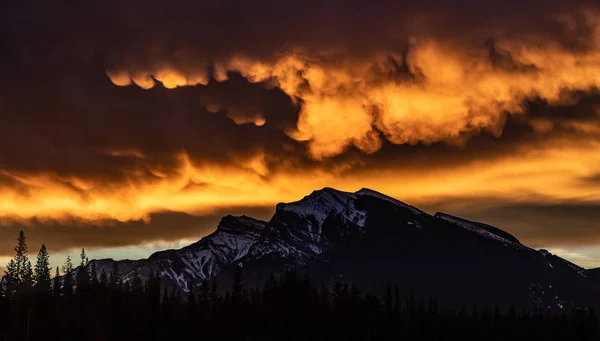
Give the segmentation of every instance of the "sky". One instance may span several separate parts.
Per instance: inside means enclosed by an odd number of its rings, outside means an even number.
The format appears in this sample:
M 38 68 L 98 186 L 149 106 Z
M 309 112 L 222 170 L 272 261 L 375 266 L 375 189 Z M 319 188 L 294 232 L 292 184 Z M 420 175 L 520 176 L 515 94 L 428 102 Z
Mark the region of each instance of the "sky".
M 91 257 L 140 258 L 160 249 L 183 246 L 213 231 L 221 217 L 232 212 L 269 220 L 277 203 L 295 201 L 317 189 L 330 186 L 347 192 L 369 187 L 432 213 L 440 211 L 491 224 L 511 233 L 531 247 L 548 249 L 584 267 L 600 267 L 600 7 L 596 1 L 508 0 L 501 2 L 423 0 L 419 2 L 339 0 L 276 1 L 208 0 L 52 1 L 27 0 L 0 5 L 1 70 L 0 95 L 0 264 L 10 258 L 19 230 L 25 230 L 32 256 L 44 242 L 58 264 L 68 254 L 75 258 L 83 246 Z

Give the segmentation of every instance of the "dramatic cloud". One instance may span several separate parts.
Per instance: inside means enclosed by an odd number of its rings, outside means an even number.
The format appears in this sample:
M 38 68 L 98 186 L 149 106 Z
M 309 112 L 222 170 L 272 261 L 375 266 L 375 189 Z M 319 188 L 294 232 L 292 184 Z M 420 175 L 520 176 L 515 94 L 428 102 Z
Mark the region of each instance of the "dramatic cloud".
M 447 207 L 446 199 L 469 200 L 477 207 L 461 210 L 480 220 L 496 222 L 536 245 L 545 243 L 571 245 L 597 239 L 592 232 L 600 219 L 592 214 L 581 214 L 576 228 L 560 230 L 560 224 L 545 223 L 519 229 L 520 213 L 538 221 L 567 221 L 579 208 L 600 206 L 600 8 L 596 2 L 522 1 L 510 0 L 495 4 L 478 1 L 402 1 L 312 0 L 297 2 L 222 0 L 125 1 L 28 1 L 1 6 L 0 25 L 2 81 L 0 87 L 0 235 L 3 239 L 23 227 L 60 251 L 79 244 L 112 247 L 205 235 L 191 226 L 214 226 L 219 216 L 233 208 L 252 213 L 257 207 L 270 212 L 277 202 L 296 200 L 315 189 L 327 186 L 348 190 L 371 187 L 417 205 Z M 472 198 L 496 198 L 494 209 Z M 1 239 L 0 256 L 11 247 Z
M 33 219 L 25 222 L 6 218 L 2 220 L 3 227 L 0 231 L 0 256 L 10 255 L 20 230 L 25 231 L 30 247 L 30 252 L 34 252 L 43 243 L 49 246 L 51 252 L 61 252 L 71 248 L 84 247 L 89 248 L 134 246 L 154 242 L 172 242 L 185 239 L 194 241 L 205 235 L 213 232 L 221 218 L 228 214 L 250 214 L 258 218 L 269 219 L 272 214 L 272 209 L 260 208 L 232 208 L 227 211 L 221 211 L 214 214 L 202 216 L 193 216 L 176 212 L 166 212 L 151 214 L 149 221 L 132 221 L 124 222 L 108 219 L 89 221 L 73 218 L 57 221 L 50 219 Z

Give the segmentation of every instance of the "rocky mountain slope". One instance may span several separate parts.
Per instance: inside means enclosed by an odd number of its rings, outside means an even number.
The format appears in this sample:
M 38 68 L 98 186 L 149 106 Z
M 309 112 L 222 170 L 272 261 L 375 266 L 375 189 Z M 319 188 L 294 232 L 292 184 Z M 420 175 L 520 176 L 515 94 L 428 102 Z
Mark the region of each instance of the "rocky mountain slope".
M 369 292 L 381 293 L 388 283 L 398 284 L 403 292 L 413 291 L 416 295 L 435 298 L 443 305 L 485 305 L 541 307 L 553 309 L 592 305 L 599 305 L 600 290 L 597 271 L 589 271 L 544 250 L 534 250 L 524 245 L 515 237 L 495 227 L 440 213 L 430 215 L 414 207 L 369 189 L 363 189 L 354 193 L 325 188 L 314 192 L 297 202 L 277 205 L 275 213 L 268 223 L 247 217 L 226 216 L 222 219 L 215 232 L 182 249 L 157 252 L 145 260 L 117 262 L 126 280 L 130 280 L 136 269 L 144 279 L 152 270 L 159 273 L 168 287 L 188 291 L 188 282 L 198 286 L 204 279 L 216 276 L 221 288 L 227 288 L 235 265 L 243 265 L 246 286 L 261 286 L 272 273 L 279 274 L 291 268 L 308 274 L 317 282 L 328 285 L 340 281 L 356 283 Z M 98 272 L 110 270 L 113 260 L 97 260 Z

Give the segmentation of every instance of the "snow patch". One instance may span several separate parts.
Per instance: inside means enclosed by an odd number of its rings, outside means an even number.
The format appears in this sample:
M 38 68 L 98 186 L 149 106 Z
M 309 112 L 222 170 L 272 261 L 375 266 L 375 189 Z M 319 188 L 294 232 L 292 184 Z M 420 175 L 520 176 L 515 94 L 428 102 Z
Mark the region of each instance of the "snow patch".
M 313 218 L 316 222 L 318 226 L 309 226 L 309 231 L 320 234 L 322 226 L 327 217 L 340 214 L 347 220 L 355 224 L 360 227 L 364 227 L 367 217 L 367 213 L 356 209 L 354 203 L 356 196 L 354 193 L 344 192 L 329 188 L 325 188 L 314 192 L 297 202 L 286 204 L 281 204 L 277 206 L 281 210 L 293 212 L 300 216 L 308 219 Z
M 465 229 L 480 235 L 486 238 L 494 240 L 505 244 L 514 246 L 518 248 L 527 248 L 520 244 L 496 234 L 491 231 L 492 226 L 488 229 L 481 224 L 474 223 L 464 219 L 438 212 L 435 215 L 435 217 L 464 228 Z
M 394 204 L 408 209 L 416 214 L 424 214 L 426 213 L 412 206 L 400 201 L 396 199 L 370 189 L 364 188 L 354 193 L 358 196 L 368 196 L 375 197 L 380 199 L 385 200 Z
M 422 228 L 422 227 L 418 222 L 410 221 L 406 223 L 409 225 L 412 225 L 418 228 Z

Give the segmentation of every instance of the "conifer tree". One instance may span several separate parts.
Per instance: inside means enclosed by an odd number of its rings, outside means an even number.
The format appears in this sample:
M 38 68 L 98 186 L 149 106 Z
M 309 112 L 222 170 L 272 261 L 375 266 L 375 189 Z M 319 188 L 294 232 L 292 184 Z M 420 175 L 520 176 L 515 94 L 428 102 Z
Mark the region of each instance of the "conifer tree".
M 5 295 L 10 298 L 13 296 L 16 291 L 18 284 L 19 279 L 18 278 L 17 262 L 12 258 L 7 265 L 7 269 L 3 278 L 5 281 L 6 290 L 5 288 Z
M 213 305 L 214 306 L 216 302 L 217 298 L 217 293 L 218 287 L 216 279 L 216 276 L 213 276 L 211 287 L 211 291 L 210 298 Z
M 23 268 L 23 274 L 22 283 L 25 289 L 31 287 L 35 284 L 34 279 L 34 275 L 32 266 L 30 261 L 28 260 L 27 260 Z
M 84 249 L 83 247 L 80 256 L 81 261 L 80 263 L 80 267 L 86 267 L 89 261 Z
M 68 255 L 62 268 L 62 272 L 64 273 L 63 279 L 63 283 L 62 285 L 63 289 L 62 291 L 65 296 L 69 296 L 73 294 L 74 281 L 72 273 L 74 269 L 74 267 L 70 257 L 70 255 Z
M 86 291 L 90 284 L 90 279 L 88 270 L 87 265 L 87 257 L 83 248 L 80 255 L 80 265 L 76 274 L 77 290 L 79 292 Z
M 101 286 L 106 287 L 108 284 L 108 278 L 105 270 L 103 270 L 100 276 L 100 281 L 99 281 Z
M 192 311 L 196 304 L 196 298 L 194 293 L 194 289 L 192 280 L 189 280 L 187 284 L 188 293 L 187 298 L 187 304 L 189 309 Z
M 242 280 L 243 282 L 242 266 L 239 264 L 235 267 L 232 280 L 232 298 L 234 302 L 237 302 L 241 300 L 242 293 L 243 289 L 243 287 Z
M 143 291 L 143 284 L 137 268 L 136 268 L 134 272 L 134 277 L 132 283 L 132 291 L 135 293 L 142 293 Z
M 6 294 L 11 298 L 17 291 L 24 290 L 33 285 L 33 272 L 27 256 L 28 249 L 23 231 L 20 231 L 17 241 L 17 245 L 14 249 L 15 253 L 15 257 L 8 263 L 5 278 L 7 285 Z
M 38 253 L 37 259 L 34 271 L 34 279 L 38 287 L 43 291 L 50 291 L 51 268 L 49 262 L 49 255 L 47 251 L 46 247 L 43 243 Z
M 57 265 L 54 279 L 53 290 L 54 296 L 59 297 L 62 291 L 62 277 L 61 279 L 60 274 L 59 265 L 58 267 Z
M 89 274 L 91 286 L 95 288 L 96 287 L 99 285 L 99 279 L 98 281 L 97 271 L 96 262 L 92 262 L 90 266 L 89 267 L 90 269 Z
M 122 284 L 122 279 L 121 277 L 120 270 L 116 261 L 113 264 L 110 275 L 109 284 L 109 286 L 113 289 L 120 289 Z
M 18 243 L 14 250 L 16 252 L 15 259 L 16 264 L 17 268 L 18 280 L 19 285 L 28 275 L 28 271 L 26 267 L 28 260 L 27 253 L 28 255 L 28 248 L 26 244 L 26 240 L 23 231 L 20 231 L 19 236 L 17 239 Z
M 203 306 L 207 305 L 210 299 L 210 286 L 209 282 L 207 278 L 205 278 L 202 283 L 200 290 L 199 297 L 199 301 Z

